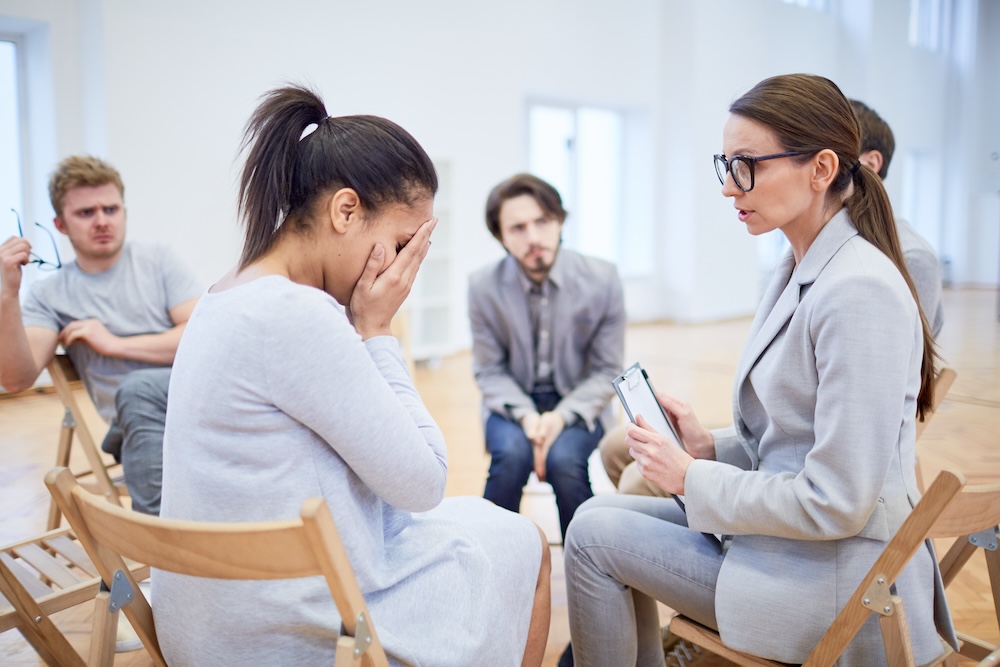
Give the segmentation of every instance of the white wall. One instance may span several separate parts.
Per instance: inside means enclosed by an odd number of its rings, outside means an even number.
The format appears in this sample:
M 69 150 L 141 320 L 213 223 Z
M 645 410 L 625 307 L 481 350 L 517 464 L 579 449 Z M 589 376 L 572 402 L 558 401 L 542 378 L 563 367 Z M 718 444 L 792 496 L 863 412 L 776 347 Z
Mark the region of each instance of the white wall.
M 999 3 L 957 0 L 980 26 L 968 72 L 959 73 L 945 56 L 916 51 L 906 44 L 909 0 L 840 0 L 838 13 L 821 14 L 772 0 L 515 0 L 487 5 L 456 0 L 345 2 L 290 0 L 136 2 L 132 0 L 0 0 L 0 31 L 22 26 L 33 39 L 32 157 L 29 193 L 36 210 L 45 207 L 44 180 L 59 157 L 84 150 L 105 156 L 124 173 L 131 239 L 167 241 L 181 252 L 206 285 L 229 269 L 241 245 L 235 214 L 236 155 L 242 128 L 260 94 L 283 81 L 306 82 L 321 90 L 331 114 L 372 113 L 392 118 L 413 133 L 434 159 L 450 163 L 452 177 L 453 253 L 451 341 L 455 348 L 468 344 L 464 280 L 469 271 L 503 254 L 481 220 L 485 195 L 496 182 L 526 167 L 525 100 L 561 100 L 622 109 L 638 120 L 648 146 L 647 163 L 631 185 L 636 215 L 653 215 L 653 238 L 634 251 L 655 253 L 654 274 L 629 279 L 625 289 L 631 318 L 700 321 L 752 313 L 758 296 L 758 242 L 748 236 L 719 192 L 710 157 L 719 150 L 728 104 L 763 76 L 802 70 L 833 77 L 848 95 L 866 100 L 894 126 L 900 150 L 917 146 L 961 166 L 942 183 L 940 238 L 931 239 L 951 260 L 956 281 L 996 282 L 997 270 L 977 240 L 998 225 L 981 214 L 997 191 L 1000 167 L 986 156 L 1000 147 L 997 125 L 997 44 L 984 37 L 1000 33 Z M 898 164 L 886 184 L 895 201 L 902 185 Z

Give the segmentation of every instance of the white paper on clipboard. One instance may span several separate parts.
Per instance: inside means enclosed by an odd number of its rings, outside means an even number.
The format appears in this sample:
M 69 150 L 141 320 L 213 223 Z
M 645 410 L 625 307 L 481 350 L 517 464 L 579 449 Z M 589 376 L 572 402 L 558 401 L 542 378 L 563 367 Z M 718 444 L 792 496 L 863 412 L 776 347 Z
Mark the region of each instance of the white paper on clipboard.
M 676 444 L 680 445 L 680 439 L 673 426 L 656 398 L 654 390 L 649 382 L 647 374 L 640 364 L 635 363 L 614 379 L 614 386 L 630 420 L 634 424 L 638 415 L 642 416 L 652 429 L 658 433 L 672 437 Z

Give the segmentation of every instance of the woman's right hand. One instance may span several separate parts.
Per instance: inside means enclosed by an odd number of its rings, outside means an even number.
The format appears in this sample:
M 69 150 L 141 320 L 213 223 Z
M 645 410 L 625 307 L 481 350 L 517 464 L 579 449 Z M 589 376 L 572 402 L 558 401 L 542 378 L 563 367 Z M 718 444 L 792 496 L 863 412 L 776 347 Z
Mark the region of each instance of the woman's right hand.
M 716 456 L 714 438 L 710 431 L 702 426 L 690 406 L 684 402 L 662 393 L 657 393 L 657 398 L 660 404 L 667 412 L 676 429 L 686 451 L 694 458 L 714 460 Z
M 16 296 L 20 288 L 22 273 L 22 267 L 30 261 L 30 244 L 24 237 L 11 237 L 0 246 L 0 290 L 7 294 Z
M 363 340 L 380 335 L 391 335 L 391 321 L 409 293 L 418 270 L 430 247 L 430 236 L 437 223 L 437 218 L 431 218 L 422 224 L 388 266 L 384 266 L 386 252 L 380 243 L 374 246 L 362 274 L 353 291 L 349 307 L 349 317 Z

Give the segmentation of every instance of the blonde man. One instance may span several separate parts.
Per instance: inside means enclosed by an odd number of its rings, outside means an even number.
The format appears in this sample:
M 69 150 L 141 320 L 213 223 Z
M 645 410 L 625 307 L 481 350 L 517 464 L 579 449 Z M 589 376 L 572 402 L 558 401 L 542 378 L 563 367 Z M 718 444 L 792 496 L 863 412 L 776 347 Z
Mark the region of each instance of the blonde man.
M 31 242 L 20 236 L 8 238 L 0 247 L 0 385 L 11 392 L 29 388 L 61 344 L 74 362 L 101 416 L 112 425 L 103 447 L 121 461 L 135 511 L 158 515 L 162 464 L 162 438 L 170 368 L 183 330 L 200 290 L 193 277 L 165 247 L 125 242 L 126 215 L 122 178 L 114 168 L 98 158 L 73 156 L 61 162 L 48 183 L 56 230 L 67 236 L 77 258 L 61 267 L 50 277 L 36 283 L 21 296 L 22 268 L 33 260 Z

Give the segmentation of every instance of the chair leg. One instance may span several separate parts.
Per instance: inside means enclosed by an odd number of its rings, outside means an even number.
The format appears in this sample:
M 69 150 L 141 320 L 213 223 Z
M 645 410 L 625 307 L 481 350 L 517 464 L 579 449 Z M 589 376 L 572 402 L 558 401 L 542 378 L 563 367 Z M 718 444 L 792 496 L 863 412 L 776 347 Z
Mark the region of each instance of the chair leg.
M 342 634 L 338 640 L 336 648 L 335 659 L 335 667 L 357 667 L 361 665 L 361 655 L 355 653 L 355 641 L 353 637 Z
M 55 466 L 60 467 L 69 467 L 71 446 L 76 423 L 73 419 L 71 411 L 66 407 L 60 434 Z M 50 503 L 47 527 L 48 532 L 58 528 L 61 522 L 61 514 L 57 504 L 53 498 Z
M 114 661 L 116 636 L 119 619 L 119 612 L 111 612 L 109 607 L 110 591 L 102 590 L 96 595 L 94 611 L 90 650 L 88 664 L 92 667 L 111 667 Z
M 912 651 L 912 644 L 902 600 L 899 596 L 893 595 L 890 600 L 891 613 L 884 615 L 880 615 L 880 623 L 887 661 L 889 667 L 915 667 Z
M 992 551 L 984 550 L 991 586 L 993 601 L 998 623 L 1000 623 L 1000 551 Z

